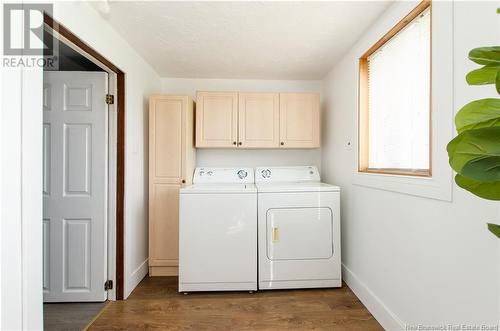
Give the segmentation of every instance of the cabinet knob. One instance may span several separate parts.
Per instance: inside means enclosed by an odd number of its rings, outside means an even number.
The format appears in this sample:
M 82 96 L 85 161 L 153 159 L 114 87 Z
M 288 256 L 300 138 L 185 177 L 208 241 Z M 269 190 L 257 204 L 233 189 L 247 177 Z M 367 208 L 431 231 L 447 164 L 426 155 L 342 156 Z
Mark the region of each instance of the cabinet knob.
M 180 182 L 185 183 L 186 183 L 186 181 L 184 179 Z
M 238 142 L 238 146 L 239 144 L 241 147 L 242 143 L 243 142 Z
M 284 142 L 279 143 L 283 146 L 284 144 Z
M 237 144 L 236 141 L 233 141 L 233 145 L 236 145 Z

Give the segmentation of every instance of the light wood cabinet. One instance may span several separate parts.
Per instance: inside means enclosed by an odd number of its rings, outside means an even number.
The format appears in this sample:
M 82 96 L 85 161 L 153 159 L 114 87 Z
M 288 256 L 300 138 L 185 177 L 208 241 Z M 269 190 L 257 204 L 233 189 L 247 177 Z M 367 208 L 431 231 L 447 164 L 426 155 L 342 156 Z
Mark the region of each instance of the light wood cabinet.
M 238 146 L 245 148 L 279 148 L 279 93 L 239 93 Z
M 193 102 L 190 97 L 182 96 L 155 95 L 150 97 L 149 110 L 149 272 L 150 276 L 177 275 L 178 271 L 178 210 L 179 190 L 182 185 L 191 183 L 195 164 L 194 133 L 194 117 Z
M 283 148 L 315 148 L 320 147 L 320 102 L 319 95 L 314 93 L 280 93 L 280 146 Z
M 179 201 L 179 190 L 182 185 L 176 184 L 153 184 L 151 190 L 150 202 L 151 206 L 149 212 L 150 217 L 149 232 L 149 276 L 165 276 L 178 274 L 178 235 L 179 227 L 178 223 L 179 211 L 178 203 Z
M 197 92 L 196 124 L 196 147 L 201 148 L 320 148 L 320 98 L 318 93 L 279 93 Z
M 238 92 L 197 92 L 196 122 L 196 147 L 228 148 L 237 146 L 238 134 Z

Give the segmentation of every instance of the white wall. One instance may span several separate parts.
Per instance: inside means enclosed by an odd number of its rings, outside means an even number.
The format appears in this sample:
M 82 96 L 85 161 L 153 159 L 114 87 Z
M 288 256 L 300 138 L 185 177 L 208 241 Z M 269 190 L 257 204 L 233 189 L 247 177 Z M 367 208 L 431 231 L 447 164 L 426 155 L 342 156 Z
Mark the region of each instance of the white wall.
M 10 68 L 1 66 L 0 70 L 1 100 L 0 127 L 0 147 L 2 159 L 0 167 L 0 315 L 0 329 L 5 330 L 30 329 L 41 329 L 42 323 L 42 243 L 42 197 L 41 172 L 33 171 L 32 164 L 39 164 L 41 169 L 42 157 L 40 140 L 42 129 L 42 72 L 38 70 L 19 68 Z M 19 40 L 22 29 L 22 21 L 16 23 L 17 29 L 13 29 L 14 40 Z M 3 43 L 0 36 L 1 54 L 3 54 Z M 26 82 L 31 82 L 38 89 L 31 89 L 32 85 Z M 0 12 L 3 18 L 3 5 Z
M 276 150 L 235 150 L 213 149 L 197 149 L 197 166 L 245 166 L 249 167 L 264 166 L 293 165 L 316 165 L 320 168 L 321 158 L 321 154 L 320 149 Z M 162 92 L 166 94 L 186 94 L 191 96 L 196 101 L 196 90 L 213 91 L 242 91 L 265 92 L 316 92 L 321 93 L 322 81 L 294 81 L 260 80 L 216 79 L 195 79 L 173 78 L 162 78 Z
M 30 164 L 41 164 L 41 145 L 40 141 L 42 116 L 41 107 L 41 89 L 31 91 L 23 79 L 28 79 L 36 84 L 42 84 L 41 72 L 20 69 L 2 70 L 1 78 L 2 82 L 1 147 L 2 162 L 1 176 L 0 257 L 0 330 L 38 329 L 42 321 L 42 279 L 41 275 L 42 263 L 42 234 L 41 172 L 34 171 Z
M 392 330 L 403 328 L 407 324 L 441 325 L 451 323 L 482 324 L 498 324 L 500 317 L 500 259 L 499 240 L 486 230 L 485 222 L 499 222 L 499 204 L 482 200 L 452 184 L 452 201 L 436 200 L 362 186 L 353 184 L 357 160 L 357 89 L 359 56 L 414 7 L 416 3 L 398 2 L 391 6 L 333 69 L 325 79 L 323 94 L 324 103 L 322 165 L 323 177 L 329 182 L 342 186 L 342 247 L 345 279 L 385 328 Z M 434 107 L 434 133 L 448 130 L 452 123 L 443 121 L 443 113 L 455 111 L 467 102 L 477 98 L 496 95 L 492 87 L 468 87 L 463 76 L 476 65 L 467 60 L 467 52 L 474 47 L 499 44 L 499 16 L 496 12 L 499 2 L 471 2 L 444 3 L 451 7 L 449 11 L 437 10 L 443 3 L 434 2 L 433 29 L 441 29 L 440 22 L 451 21 L 449 15 L 453 15 L 453 51 L 448 61 L 454 61 L 453 100 L 448 107 Z M 435 39 L 434 52 L 439 55 L 447 50 Z M 435 157 L 446 157 L 446 152 L 441 144 L 439 150 L 433 150 Z M 435 94 L 434 104 L 447 104 L 440 93 Z M 348 141 L 354 142 L 350 149 L 346 145 Z M 435 169 L 442 172 L 448 169 Z
M 38 68 L 27 70 L 6 70 L 2 70 L 2 123 L 1 214 L 1 273 L 0 328 L 12 330 L 23 329 L 42 330 L 42 226 L 41 168 L 42 88 L 42 70 Z M 148 243 L 147 202 L 147 175 L 146 171 L 147 147 L 147 95 L 160 92 L 161 86 L 160 78 L 154 71 L 118 33 L 87 4 L 74 2 L 56 2 L 54 6 L 54 18 L 60 22 L 97 50 L 126 73 L 125 184 L 125 292 L 127 296 L 147 272 Z

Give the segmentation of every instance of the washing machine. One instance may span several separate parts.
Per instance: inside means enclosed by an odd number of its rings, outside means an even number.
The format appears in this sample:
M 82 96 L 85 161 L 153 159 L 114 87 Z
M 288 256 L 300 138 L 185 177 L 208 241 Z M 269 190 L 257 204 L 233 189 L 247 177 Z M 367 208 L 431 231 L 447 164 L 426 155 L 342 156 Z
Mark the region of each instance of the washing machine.
M 263 290 L 272 289 L 335 287 L 341 287 L 340 216 L 340 187 L 320 182 L 320 175 L 316 166 L 300 166 L 298 167 L 257 167 L 255 173 L 255 178 L 258 195 L 258 255 L 259 263 L 258 287 Z
M 197 168 L 194 173 L 193 184 L 180 190 L 179 215 L 179 292 L 202 291 L 235 291 L 239 290 L 252 291 L 257 290 L 257 201 L 256 188 L 254 182 L 254 171 L 250 168 Z

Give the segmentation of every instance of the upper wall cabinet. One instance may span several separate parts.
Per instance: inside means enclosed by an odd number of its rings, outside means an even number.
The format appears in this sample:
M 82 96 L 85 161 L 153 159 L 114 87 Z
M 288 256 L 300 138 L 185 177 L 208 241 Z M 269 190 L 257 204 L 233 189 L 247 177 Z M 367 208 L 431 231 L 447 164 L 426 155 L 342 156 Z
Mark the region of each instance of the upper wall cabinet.
M 320 147 L 320 102 L 318 94 L 308 93 L 280 93 L 280 145 L 285 148 L 315 148 Z
M 238 143 L 239 147 L 254 148 L 279 148 L 279 93 L 239 93 L 239 98 Z
M 226 92 L 197 92 L 196 121 L 196 147 L 209 148 L 316 148 L 320 146 L 320 133 L 319 94 L 311 93 L 248 93 Z
M 196 147 L 205 147 L 220 148 L 237 147 L 238 133 L 238 92 L 197 92 L 196 115 Z

